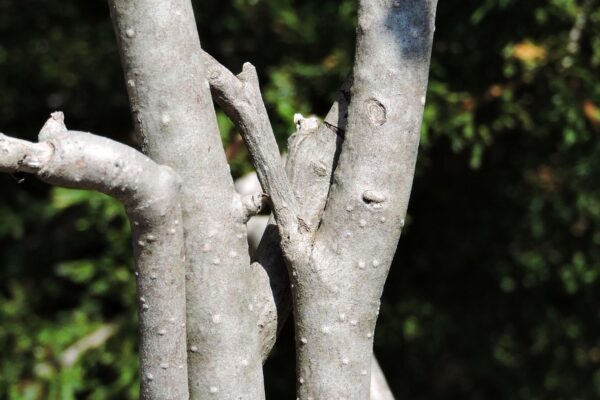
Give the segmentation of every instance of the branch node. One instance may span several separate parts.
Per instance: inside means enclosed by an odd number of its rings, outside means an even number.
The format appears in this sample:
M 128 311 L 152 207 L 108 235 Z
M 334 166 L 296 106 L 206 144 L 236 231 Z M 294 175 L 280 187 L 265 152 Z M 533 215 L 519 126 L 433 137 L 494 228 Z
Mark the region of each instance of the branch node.
M 259 214 L 270 206 L 270 199 L 268 195 L 264 193 L 260 193 L 258 194 L 246 195 L 241 198 L 242 204 L 244 211 L 244 222 L 247 222 L 251 217 Z
M 68 131 L 64 122 L 64 114 L 58 110 L 57 112 L 53 112 L 40 131 L 38 137 L 39 141 L 44 141 L 49 139 L 59 133 L 62 133 Z
M 304 130 L 309 131 L 318 129 L 319 125 L 319 119 L 314 116 L 310 116 L 306 119 L 301 113 L 295 113 L 293 119 L 297 131 Z
M 249 62 L 245 62 L 243 65 L 242 70 L 237 76 L 237 78 L 244 82 L 251 84 L 253 87 L 258 88 L 259 84 L 258 76 L 256 68 Z

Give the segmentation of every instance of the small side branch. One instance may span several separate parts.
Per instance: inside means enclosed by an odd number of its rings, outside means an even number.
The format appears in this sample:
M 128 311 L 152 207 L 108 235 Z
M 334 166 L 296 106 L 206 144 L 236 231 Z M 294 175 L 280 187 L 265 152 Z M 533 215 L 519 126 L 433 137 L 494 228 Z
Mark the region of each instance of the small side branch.
M 243 210 L 244 218 L 244 222 L 247 222 L 251 217 L 259 214 L 268 209 L 269 205 L 269 197 L 263 193 L 248 195 L 242 197 L 241 199 Z
M 180 189 L 180 179 L 171 168 L 160 165 L 130 147 L 89 133 L 66 130 L 62 113 L 54 113 L 39 133 L 40 143 L 33 143 L 0 135 L 0 171 L 32 173 L 45 182 L 67 187 L 96 190 L 117 198 L 125 205 L 132 226 L 136 267 L 136 276 L 139 300 L 138 305 L 140 330 L 141 397 L 145 399 L 188 399 L 185 320 L 185 267 L 183 257 L 183 231 L 180 224 L 181 212 L 179 201 Z
M 262 186 L 271 200 L 273 211 L 279 227 L 285 236 L 296 235 L 299 227 L 297 201 L 293 193 L 281 162 L 279 151 L 267 113 L 261 96 L 257 73 L 254 67 L 249 63 L 245 63 L 242 72 L 236 76 L 204 51 L 203 55 L 208 79 L 210 84 L 213 97 L 240 130 L 249 150 L 252 161 Z

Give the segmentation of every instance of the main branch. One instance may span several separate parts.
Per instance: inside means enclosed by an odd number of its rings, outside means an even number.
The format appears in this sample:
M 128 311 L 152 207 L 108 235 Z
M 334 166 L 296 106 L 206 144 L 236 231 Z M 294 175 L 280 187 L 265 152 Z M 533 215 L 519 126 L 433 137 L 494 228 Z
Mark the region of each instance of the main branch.
M 436 0 L 412 0 L 382 1 L 360 0 L 359 7 L 356 52 L 345 139 L 324 212 L 316 235 L 309 263 L 291 265 L 297 345 L 298 394 L 301 399 L 318 398 L 367 399 L 369 395 L 370 371 L 373 337 L 381 293 L 397 244 L 405 216 L 413 178 L 427 83 L 434 24 Z
M 172 167 L 182 178 L 182 204 L 187 276 L 188 359 L 189 363 L 190 395 L 193 399 L 236 399 L 240 397 L 258 399 L 265 397 L 255 315 L 249 309 L 252 302 L 250 269 L 243 208 L 233 189 L 233 183 L 222 146 L 206 75 L 191 0 L 110 0 L 111 13 L 119 45 L 137 135 L 145 153 L 158 162 Z

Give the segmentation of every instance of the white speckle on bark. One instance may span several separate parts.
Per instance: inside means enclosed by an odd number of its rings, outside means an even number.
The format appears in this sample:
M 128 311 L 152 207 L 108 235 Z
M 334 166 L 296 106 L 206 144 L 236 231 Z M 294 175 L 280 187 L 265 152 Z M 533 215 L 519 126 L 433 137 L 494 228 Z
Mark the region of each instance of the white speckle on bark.
M 373 190 L 366 190 L 365 192 L 364 190 L 362 197 L 364 202 L 368 204 L 374 203 L 379 204 L 377 203 L 382 203 L 386 200 L 386 196 L 381 192 Z

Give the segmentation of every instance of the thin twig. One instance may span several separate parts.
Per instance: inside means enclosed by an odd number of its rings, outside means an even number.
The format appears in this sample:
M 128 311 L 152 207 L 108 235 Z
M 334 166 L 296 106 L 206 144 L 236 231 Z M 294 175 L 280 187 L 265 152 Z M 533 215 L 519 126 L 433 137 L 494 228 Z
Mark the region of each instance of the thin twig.
M 287 235 L 293 235 L 298 232 L 299 225 L 297 203 L 281 162 L 281 158 L 265 106 L 262 100 L 256 69 L 249 63 L 243 64 L 243 70 L 237 77 L 205 51 L 203 55 L 208 78 L 215 101 L 219 104 L 240 130 L 248 148 L 251 158 L 261 184 L 271 200 L 273 211 L 279 227 Z

